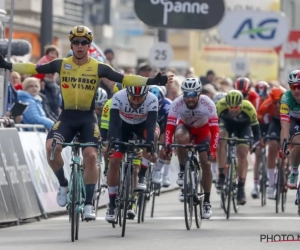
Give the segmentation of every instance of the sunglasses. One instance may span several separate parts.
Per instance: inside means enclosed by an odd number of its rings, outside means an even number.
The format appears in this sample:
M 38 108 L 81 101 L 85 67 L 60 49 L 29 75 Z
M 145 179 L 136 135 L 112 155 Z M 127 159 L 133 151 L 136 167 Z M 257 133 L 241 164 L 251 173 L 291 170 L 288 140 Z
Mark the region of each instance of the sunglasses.
M 96 107 L 103 107 L 104 103 L 98 102 L 100 103 L 96 103 Z
M 86 40 L 74 40 L 70 43 L 72 43 L 72 45 L 77 45 L 77 46 L 81 44 L 83 46 L 90 44 L 90 42 Z
M 187 98 L 191 97 L 194 98 L 198 96 L 198 92 L 184 92 L 183 95 L 183 97 Z
M 240 110 L 240 106 L 232 107 L 233 106 L 228 106 L 228 109 L 231 111 L 236 111 Z
M 291 85 L 289 86 L 291 90 L 296 90 L 296 89 L 300 90 L 300 84 L 293 84 L 295 85 Z

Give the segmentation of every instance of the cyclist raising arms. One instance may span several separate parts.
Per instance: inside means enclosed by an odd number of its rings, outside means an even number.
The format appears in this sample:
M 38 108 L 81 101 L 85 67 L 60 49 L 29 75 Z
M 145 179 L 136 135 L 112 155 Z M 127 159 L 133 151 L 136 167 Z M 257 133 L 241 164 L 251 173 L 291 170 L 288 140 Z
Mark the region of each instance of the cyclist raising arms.
M 267 135 L 271 137 L 276 137 L 280 138 L 280 133 L 281 129 L 280 122 L 280 101 L 282 96 L 285 92 L 284 88 L 279 87 L 275 87 L 270 91 L 269 96 L 261 105 L 257 113 L 260 124 L 262 125 L 269 124 L 268 128 Z M 275 185 L 274 187 L 275 175 L 275 171 L 276 159 L 278 151 L 279 145 L 279 140 L 273 139 L 269 139 L 267 143 L 268 147 L 267 167 L 268 171 L 268 180 L 269 178 L 267 193 L 267 197 L 270 199 L 274 199 Z
M 158 99 L 159 106 L 158 111 L 158 118 L 157 122 L 158 122 L 160 129 L 160 142 L 164 142 L 164 137 L 167 121 L 167 119 L 170 107 L 172 103 L 173 102 L 169 99 L 164 97 L 164 94 L 162 89 L 158 86 L 151 86 L 149 91 L 155 95 Z M 170 185 L 169 171 L 170 169 L 170 160 L 166 159 L 162 149 L 159 155 L 158 160 L 155 167 L 155 171 L 153 171 L 153 175 L 152 179 L 153 183 L 160 184 L 162 181 L 162 186 L 165 187 L 169 187 Z M 161 172 L 161 171 L 164 166 L 164 170 L 163 177 L 162 179 Z
M 256 145 L 260 138 L 260 131 L 255 108 L 253 106 L 249 101 L 243 99 L 243 94 L 237 90 L 232 90 L 227 93 L 226 98 L 220 100 L 216 105 L 219 118 L 221 132 L 220 133 L 220 137 L 225 137 L 232 136 L 233 132 L 236 137 L 243 139 L 250 139 L 252 130 L 255 142 L 254 145 Z M 237 147 L 238 171 L 239 180 L 238 181 L 237 203 L 243 206 L 246 202 L 244 187 L 246 177 L 247 173 L 248 163 L 247 157 L 249 148 L 248 144 L 244 143 L 238 143 Z M 217 153 L 219 172 L 219 179 L 217 184 L 217 188 L 223 187 L 225 180 L 224 170 L 226 162 L 226 141 L 220 141 Z
M 59 144 L 56 148 L 54 161 L 49 160 L 51 154 L 53 137 L 58 141 L 69 142 L 73 140 L 76 132 L 80 132 L 80 142 L 84 143 L 91 142 L 98 143 L 99 135 L 99 130 L 94 110 L 95 108 L 95 100 L 99 79 L 103 77 L 115 82 L 119 82 L 127 86 L 129 85 L 164 84 L 167 82 L 167 77 L 157 73 L 156 78 L 146 78 L 134 75 L 123 75 L 113 70 L 109 65 L 100 62 L 88 56 L 88 51 L 93 40 L 93 35 L 90 29 L 84 26 L 76 26 L 70 31 L 69 35 L 70 45 L 73 52 L 73 56 L 61 59 L 56 59 L 47 64 L 37 65 L 30 63 L 12 63 L 5 61 L 2 55 L 0 55 L 0 68 L 18 72 L 24 74 L 34 74 L 41 73 L 46 74 L 59 73 L 62 96 L 63 101 L 62 106 L 62 111 L 57 122 L 48 133 L 46 145 L 47 157 L 48 163 L 54 172 L 58 180 L 60 185 L 57 197 L 57 202 L 59 206 L 64 207 L 67 203 L 67 192 L 68 182 L 65 177 L 63 167 L 64 163 L 61 154 L 62 148 Z M 86 192 L 84 215 L 84 219 L 95 219 L 95 212 L 92 203 L 95 187 L 98 178 L 96 165 L 98 152 L 97 147 L 87 147 L 83 149 L 83 161 L 85 168 L 84 177 Z
M 194 78 L 188 78 L 182 83 L 181 88 L 183 95 L 176 98 L 170 107 L 165 135 L 165 144 L 168 149 L 168 145 L 172 144 L 174 132 L 175 132 L 175 137 L 178 144 L 189 144 L 194 137 L 196 137 L 195 144 L 210 143 L 210 151 L 212 159 L 215 160 L 216 156 L 215 154 L 218 144 L 219 133 L 218 120 L 215 106 L 212 100 L 208 97 L 204 95 L 201 95 L 202 85 L 200 81 Z M 198 148 L 201 167 L 203 172 L 202 179 L 202 183 L 204 191 L 203 216 L 206 220 L 211 217 L 212 213 L 210 202 L 210 196 L 212 181 L 212 175 L 209 160 L 207 156 L 207 147 Z M 183 186 L 184 174 L 185 167 L 184 165 L 187 155 L 186 149 L 178 148 L 178 158 L 180 166 L 180 171 L 177 182 L 178 186 Z M 181 191 L 180 198 L 181 202 L 183 199 L 183 194 Z M 177 126 L 176 129 L 177 119 L 180 119 Z

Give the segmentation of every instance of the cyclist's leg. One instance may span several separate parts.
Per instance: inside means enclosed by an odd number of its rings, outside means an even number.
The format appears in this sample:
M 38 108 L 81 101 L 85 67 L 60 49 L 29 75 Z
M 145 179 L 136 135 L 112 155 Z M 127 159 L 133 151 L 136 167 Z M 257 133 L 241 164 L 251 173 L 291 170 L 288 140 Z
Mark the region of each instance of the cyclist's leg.
M 298 173 L 298 169 L 300 161 L 300 146 L 295 145 L 291 151 L 290 155 L 291 171 L 290 175 L 289 176 L 287 186 L 291 189 L 296 189 L 297 187 Z M 290 122 L 290 135 L 291 139 L 290 140 L 294 143 L 300 143 L 300 122 L 296 120 L 291 117 Z
M 52 142 L 54 138 L 58 142 L 71 142 L 74 137 L 77 131 L 72 127 L 71 123 L 64 121 L 57 121 L 54 125 L 49 132 L 47 136 L 46 144 L 47 160 L 49 165 L 54 172 L 58 180 L 60 186 L 58 192 L 57 197 L 57 201 L 58 205 L 62 207 L 66 206 L 67 202 L 67 192 L 68 182 L 65 177 L 63 168 L 64 164 L 63 159 L 61 154 L 62 152 L 62 145 L 56 145 L 56 149 L 54 153 L 54 160 L 50 160 L 50 157 L 52 149 Z
M 249 150 L 249 144 L 245 143 L 238 143 L 237 148 L 237 158 L 238 162 L 237 162 L 238 182 L 237 203 L 243 206 L 246 202 L 245 192 L 244 187 L 248 169 L 248 158 L 247 158 Z M 251 130 L 250 126 L 240 129 L 235 131 L 238 138 L 249 139 L 250 139 L 251 135 Z
M 267 197 L 267 198 L 271 199 L 275 198 L 274 194 L 275 190 L 275 168 L 278 151 L 279 145 L 279 141 L 277 140 L 268 140 L 267 144 L 268 146 L 267 168 L 269 182 L 268 180 Z M 280 134 L 281 128 L 279 119 L 277 122 L 274 118 L 269 126 L 268 135 L 269 136 L 280 137 Z
M 217 189 L 221 189 L 223 187 L 225 180 L 225 168 L 227 163 L 226 152 L 226 148 L 227 142 L 224 140 L 220 140 L 219 143 L 217 150 L 217 158 L 218 166 L 219 178 L 218 178 L 216 187 Z M 220 133 L 220 138 L 222 138 L 230 136 L 232 134 L 232 130 L 228 128 L 231 126 L 226 126 L 226 125 L 220 118 L 220 125 L 219 123 Z
M 199 153 L 199 159 L 202 171 L 202 184 L 204 192 L 203 211 L 203 216 L 205 219 L 209 219 L 211 217 L 212 213 L 210 201 L 210 197 L 212 182 L 212 176 L 210 163 L 208 159 L 207 151 L 207 147 L 199 147 L 201 148 L 197 148 L 197 149 Z M 191 137 L 196 136 L 196 144 L 200 144 L 207 143 L 210 145 L 211 136 L 209 124 L 207 124 L 199 128 L 190 128 Z

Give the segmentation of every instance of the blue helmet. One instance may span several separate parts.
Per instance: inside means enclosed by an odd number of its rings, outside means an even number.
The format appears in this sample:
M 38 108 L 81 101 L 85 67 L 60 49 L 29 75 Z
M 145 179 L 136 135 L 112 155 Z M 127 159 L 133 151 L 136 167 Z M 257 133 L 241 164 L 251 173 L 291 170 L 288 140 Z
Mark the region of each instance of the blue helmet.
M 158 98 L 159 108 L 161 107 L 164 99 L 164 94 L 163 90 L 158 86 L 155 85 L 151 86 L 150 87 L 149 92 L 150 92 L 156 96 Z

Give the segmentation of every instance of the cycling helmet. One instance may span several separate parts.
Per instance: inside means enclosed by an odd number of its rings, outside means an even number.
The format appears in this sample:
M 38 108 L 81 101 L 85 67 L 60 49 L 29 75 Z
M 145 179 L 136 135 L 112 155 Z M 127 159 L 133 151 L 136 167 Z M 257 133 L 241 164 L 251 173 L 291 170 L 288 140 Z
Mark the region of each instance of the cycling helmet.
M 269 95 L 272 100 L 275 101 L 280 101 L 283 94 L 285 93 L 285 89 L 281 87 L 276 87 L 272 88 Z
M 160 86 L 161 89 L 164 97 L 166 97 L 167 91 L 166 87 L 164 86 Z
M 243 94 L 238 90 L 232 90 L 228 92 L 225 98 L 226 98 L 226 103 L 227 105 L 232 107 L 236 107 L 241 105 L 243 100 Z
M 147 86 L 128 86 L 127 88 L 126 86 L 127 93 L 133 96 L 143 96 L 147 94 L 149 90 L 149 87 Z
M 182 82 L 181 88 L 182 92 L 195 92 L 200 93 L 202 90 L 202 84 L 199 79 L 193 78 L 187 78 L 186 80 Z
M 215 104 L 220 100 L 226 97 L 227 93 L 223 92 L 217 92 L 213 97 L 213 101 Z
M 296 70 L 292 71 L 289 75 L 288 80 L 288 84 L 291 84 L 300 83 L 300 70 Z
M 90 43 L 93 41 L 93 35 L 91 31 L 88 27 L 84 26 L 76 26 L 70 31 L 69 36 L 70 43 L 74 38 L 75 37 L 84 37 L 88 39 Z
M 160 108 L 162 104 L 164 99 L 164 95 L 163 91 L 159 86 L 153 85 L 154 86 L 150 86 L 149 91 L 150 92 L 154 94 L 157 97 L 159 105 Z
M 269 84 L 267 82 L 263 81 L 260 81 L 256 84 L 255 89 L 256 93 L 261 97 L 266 97 L 267 95 L 268 90 L 269 88 Z
M 248 92 L 248 91 L 250 88 L 250 80 L 248 78 L 244 77 L 242 77 L 238 78 L 235 82 L 235 89 L 241 91 L 243 93 Z
M 101 106 L 107 101 L 107 92 L 103 89 L 99 87 L 97 91 L 96 97 L 95 101 L 96 105 Z

